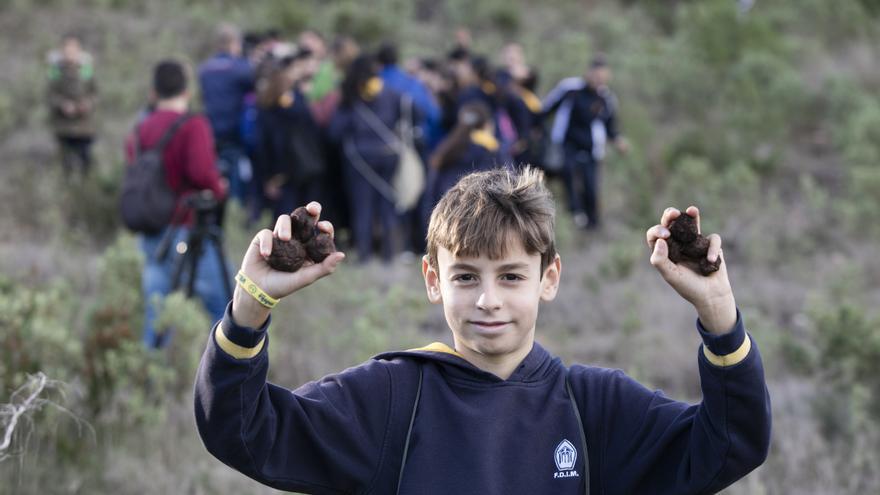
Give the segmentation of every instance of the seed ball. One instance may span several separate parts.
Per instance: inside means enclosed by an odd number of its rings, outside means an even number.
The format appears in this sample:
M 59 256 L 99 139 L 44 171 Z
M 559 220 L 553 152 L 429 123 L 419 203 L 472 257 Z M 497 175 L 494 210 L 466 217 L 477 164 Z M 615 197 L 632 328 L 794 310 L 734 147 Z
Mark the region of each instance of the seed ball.
M 695 259 L 707 255 L 709 244 L 709 239 L 700 235 L 694 238 L 692 242 L 688 243 L 684 243 L 680 245 L 681 251 L 684 256 Z
M 281 271 L 290 272 L 295 272 L 303 265 L 307 258 L 307 251 L 301 242 L 295 239 L 287 241 L 281 240 L 277 238 L 273 240 L 272 251 L 267 261 L 271 268 Z
M 318 232 L 305 246 L 309 258 L 316 263 L 320 263 L 329 255 L 336 251 L 336 248 L 333 240 L 330 234 L 325 232 Z
M 701 258 L 699 262 L 699 269 L 701 274 L 705 276 L 717 271 L 720 269 L 721 260 L 720 255 L 714 262 L 710 262 L 706 257 Z
M 706 258 L 710 243 L 708 239 L 698 233 L 696 219 L 687 214 L 683 214 L 670 223 L 669 228 L 671 234 L 667 242 L 669 260 L 675 263 L 687 262 L 688 267 L 692 267 L 701 274 L 705 276 L 719 270 L 721 262 L 720 256 L 715 262 L 711 262 Z
M 670 238 L 667 242 L 668 252 L 668 258 L 674 263 L 680 263 L 682 260 L 682 255 L 680 245 L 679 243 Z
M 691 243 L 699 235 L 697 229 L 696 219 L 687 214 L 683 214 L 671 222 L 669 226 L 671 237 L 680 243 L 685 244 Z
M 293 237 L 304 243 L 308 242 L 315 234 L 316 226 L 316 218 L 309 213 L 305 207 L 299 207 L 290 214 L 291 220 L 292 233 Z

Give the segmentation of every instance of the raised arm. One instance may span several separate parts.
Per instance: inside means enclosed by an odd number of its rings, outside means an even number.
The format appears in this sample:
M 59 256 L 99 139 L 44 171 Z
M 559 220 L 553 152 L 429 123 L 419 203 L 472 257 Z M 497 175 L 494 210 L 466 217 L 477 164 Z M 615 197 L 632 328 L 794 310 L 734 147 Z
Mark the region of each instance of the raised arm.
M 769 449 L 771 422 L 770 401 L 758 348 L 746 331 L 742 316 L 737 310 L 721 250 L 721 238 L 714 234 L 708 237 L 707 261 L 721 260 L 718 270 L 707 276 L 697 274 L 688 263 L 673 263 L 669 258 L 670 223 L 684 213 L 669 207 L 658 224 L 647 231 L 647 241 L 652 250 L 651 262 L 673 289 L 694 306 L 698 314 L 697 329 L 703 342 L 697 354 L 703 400 L 698 404 L 692 405 L 666 398 L 662 392 L 649 390 L 620 372 L 607 370 L 588 372 L 586 368 L 573 368 L 575 389 L 585 400 L 587 410 L 593 414 L 585 414 L 591 450 L 591 466 L 597 474 L 592 486 L 601 486 L 607 494 L 647 493 L 684 495 L 716 493 L 744 476 L 765 461 Z M 699 223 L 699 210 L 691 206 L 686 212 Z
M 290 216 L 281 216 L 273 232 L 264 229 L 255 236 L 242 263 L 241 272 L 257 289 L 245 290 L 246 283 L 238 285 L 224 319 L 213 328 L 200 365 L 195 386 L 195 415 L 199 433 L 207 449 L 224 463 L 265 484 L 281 489 L 321 494 L 355 493 L 368 488 L 382 462 L 385 436 L 387 432 L 392 390 L 389 372 L 381 362 L 374 361 L 305 385 L 293 391 L 267 383 L 268 359 L 268 330 L 271 301 L 281 299 L 333 272 L 344 256 L 341 252 L 331 253 L 322 263 L 305 266 L 292 274 L 273 270 L 266 261 L 272 250 L 273 239 L 291 239 Z M 310 203 L 306 209 L 317 219 L 321 211 L 319 203 Z M 319 229 L 332 235 L 334 227 L 328 222 L 318 222 Z

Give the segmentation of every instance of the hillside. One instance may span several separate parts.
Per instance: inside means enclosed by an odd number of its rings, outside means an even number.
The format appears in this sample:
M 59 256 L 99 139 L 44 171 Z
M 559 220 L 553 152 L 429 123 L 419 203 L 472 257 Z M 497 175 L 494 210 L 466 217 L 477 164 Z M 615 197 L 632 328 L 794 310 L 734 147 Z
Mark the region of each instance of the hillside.
M 598 234 L 582 234 L 564 212 L 558 220 L 558 243 L 564 265 L 560 298 L 542 308 L 537 340 L 566 361 L 614 367 L 674 398 L 699 401 L 694 313 L 649 266 L 644 234 L 666 206 L 700 205 L 706 232 L 720 232 L 738 304 L 763 355 L 774 411 L 774 440 L 767 463 L 724 493 L 735 494 L 880 494 L 880 263 L 880 18 L 875 0 L 760 0 L 746 13 L 733 0 L 593 0 L 548 2 L 380 0 L 367 9 L 357 2 L 60 0 L 1 0 L 0 46 L 5 66 L 0 73 L 0 193 L 4 205 L 0 223 L 0 405 L 37 370 L 67 384 L 46 396 L 70 412 L 46 406 L 14 436 L 14 459 L 0 460 L 0 493 L 275 493 L 220 464 L 204 450 L 193 427 L 191 383 L 210 323 L 195 305 L 178 297 L 170 301 L 163 317 L 178 330 L 174 348 L 165 356 L 141 350 L 140 254 L 134 239 L 121 229 L 115 211 L 124 136 L 146 99 L 150 66 L 165 55 L 180 55 L 195 63 L 208 55 L 215 23 L 225 19 L 248 29 L 278 28 L 291 38 L 304 27 L 352 34 L 368 46 L 388 37 L 400 41 L 404 56 L 441 55 L 452 42 L 451 34 L 458 25 L 471 28 L 476 50 L 494 58 L 505 41 L 518 40 L 540 73 L 543 92 L 563 77 L 580 74 L 593 53 L 603 51 L 612 63 L 623 129 L 632 145 L 631 154 L 611 156 L 603 171 L 603 200 L 608 226 Z M 362 361 L 382 351 L 451 340 L 441 310 L 427 302 L 415 259 L 386 266 L 349 264 L 275 311 L 271 379 L 290 388 Z M 101 120 L 95 173 L 86 180 L 66 180 L 60 172 L 44 103 L 46 55 L 70 29 L 81 33 L 98 66 Z M 244 230 L 242 209 L 233 207 L 227 219 L 227 251 L 236 266 L 254 232 Z

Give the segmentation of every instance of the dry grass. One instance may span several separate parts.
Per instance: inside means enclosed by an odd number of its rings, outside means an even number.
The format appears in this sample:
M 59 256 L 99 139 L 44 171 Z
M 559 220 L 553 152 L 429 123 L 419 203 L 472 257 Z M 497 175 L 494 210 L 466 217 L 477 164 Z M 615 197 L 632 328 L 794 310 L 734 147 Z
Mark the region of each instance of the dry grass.
M 880 480 L 874 467 L 880 464 L 880 427 L 875 416 L 865 414 L 858 395 L 842 396 L 844 385 L 805 359 L 819 352 L 815 313 L 844 302 L 856 302 L 876 321 L 880 304 L 880 259 L 876 255 L 876 239 L 858 230 L 844 230 L 830 208 L 834 203 L 860 201 L 845 195 L 841 156 L 810 137 L 789 142 L 777 175 L 766 176 L 749 197 L 713 201 L 710 225 L 725 238 L 725 252 L 737 300 L 764 357 L 774 410 L 774 438 L 768 463 L 725 492 L 729 494 L 880 494 Z M 119 172 L 120 143 L 146 87 L 148 66 L 158 57 L 181 51 L 196 59 L 205 54 L 204 39 L 223 2 L 198 5 L 168 23 L 160 1 L 132 12 L 119 9 L 78 8 L 61 0 L 52 7 L 37 7 L 21 18 L 0 14 L 0 48 L 10 56 L 0 85 L 18 98 L 14 114 L 23 120 L 0 138 L 0 197 L 6 198 L 0 222 L 0 274 L 33 288 L 63 280 L 76 288 L 77 315 L 96 301 L 99 258 L 116 233 L 95 234 L 73 209 L 89 198 L 64 193 L 84 185 L 65 182 L 56 171 L 53 141 L 43 126 L 42 90 L 34 83 L 44 50 L 55 44 L 55 34 L 80 24 L 94 27 L 89 35 L 103 57 L 120 63 L 106 69 L 104 128 L 98 146 L 98 175 L 109 179 Z M 542 307 L 537 340 L 566 361 L 620 368 L 646 384 L 682 400 L 699 401 L 694 313 L 651 269 L 643 237 L 651 219 L 634 220 L 633 203 L 641 200 L 659 213 L 663 207 L 690 199 L 666 186 L 676 177 L 665 169 L 664 147 L 681 129 L 662 121 L 663 129 L 644 133 L 652 138 L 630 163 L 612 157 L 605 172 L 606 230 L 596 235 L 579 235 L 563 212 L 558 223 L 563 262 L 562 288 L 557 300 Z M 187 393 L 162 404 L 158 421 L 132 424 L 125 416 L 96 424 L 95 436 L 79 434 L 80 423 L 58 417 L 46 431 L 33 431 L 30 445 L 26 426 L 41 424 L 50 405 L 36 380 L 13 393 L 0 413 L 0 424 L 13 435 L 3 436 L 0 461 L 1 493 L 276 493 L 223 466 L 205 452 L 194 428 L 190 399 Z M 345 265 L 334 275 L 281 305 L 276 312 L 271 351 L 273 381 L 291 387 L 363 361 L 380 351 L 451 339 L 439 308 L 427 303 L 416 261 L 386 267 Z M 545 22 L 523 34 L 527 53 L 553 64 L 548 79 L 570 67 L 556 58 L 554 47 L 599 42 L 580 31 L 558 36 L 555 25 L 582 20 L 582 4 L 537 10 L 534 18 Z M 817 56 L 804 69 L 814 86 L 828 72 L 843 72 L 877 82 L 870 59 L 873 43 L 844 48 L 847 57 Z M 444 42 L 444 30 L 432 24 L 424 29 L 412 24 L 401 32 L 419 55 Z M 236 264 L 251 234 L 230 223 L 227 252 Z M 635 192 L 626 166 L 637 167 L 661 182 Z M 620 18 L 602 36 L 623 40 L 614 29 L 644 23 L 643 12 Z M 70 383 L 74 405 L 84 388 L 80 376 L 56 377 Z M 487 50 L 499 47 L 503 36 L 489 32 L 483 45 Z M 816 179 L 818 199 L 802 186 L 803 174 Z M 86 333 L 80 317 L 70 323 L 71 339 Z M 195 356 L 201 353 L 202 341 L 180 351 Z M 658 125 L 650 108 L 643 111 L 647 127 Z M 604 12 L 619 13 L 615 2 L 599 2 Z M 247 13 L 236 7 L 229 15 L 241 21 Z M 106 225 L 113 211 L 95 222 Z M 48 466 L 45 458 L 65 464 Z M 156 38 L 155 45 L 136 42 Z M 121 390 L 119 402 L 131 398 Z

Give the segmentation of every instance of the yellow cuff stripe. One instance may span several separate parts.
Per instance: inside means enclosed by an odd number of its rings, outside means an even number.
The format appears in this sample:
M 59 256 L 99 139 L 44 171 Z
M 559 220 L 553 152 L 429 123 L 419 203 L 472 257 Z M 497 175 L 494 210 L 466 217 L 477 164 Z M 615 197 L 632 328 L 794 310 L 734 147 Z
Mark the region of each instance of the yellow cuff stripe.
M 426 346 L 418 348 L 410 349 L 407 351 L 425 351 L 445 353 L 454 355 L 460 357 L 464 357 L 456 351 L 447 345 L 443 343 L 438 342 L 434 342 Z
M 704 355 L 711 364 L 720 367 L 727 367 L 735 365 L 744 360 L 749 354 L 751 347 L 751 342 L 750 338 L 747 334 L 744 340 L 740 347 L 732 353 L 722 356 L 717 355 L 713 353 L 703 344 L 703 351 Z
M 267 308 L 272 309 L 278 302 L 278 300 L 268 295 L 261 289 L 240 270 L 236 276 L 236 281 L 242 288 L 262 305 Z
M 249 359 L 254 357 L 259 354 L 263 347 L 265 342 L 265 335 L 255 347 L 249 348 L 238 345 L 228 339 L 222 329 L 222 325 L 218 324 L 215 330 L 215 339 L 220 348 L 235 359 Z

